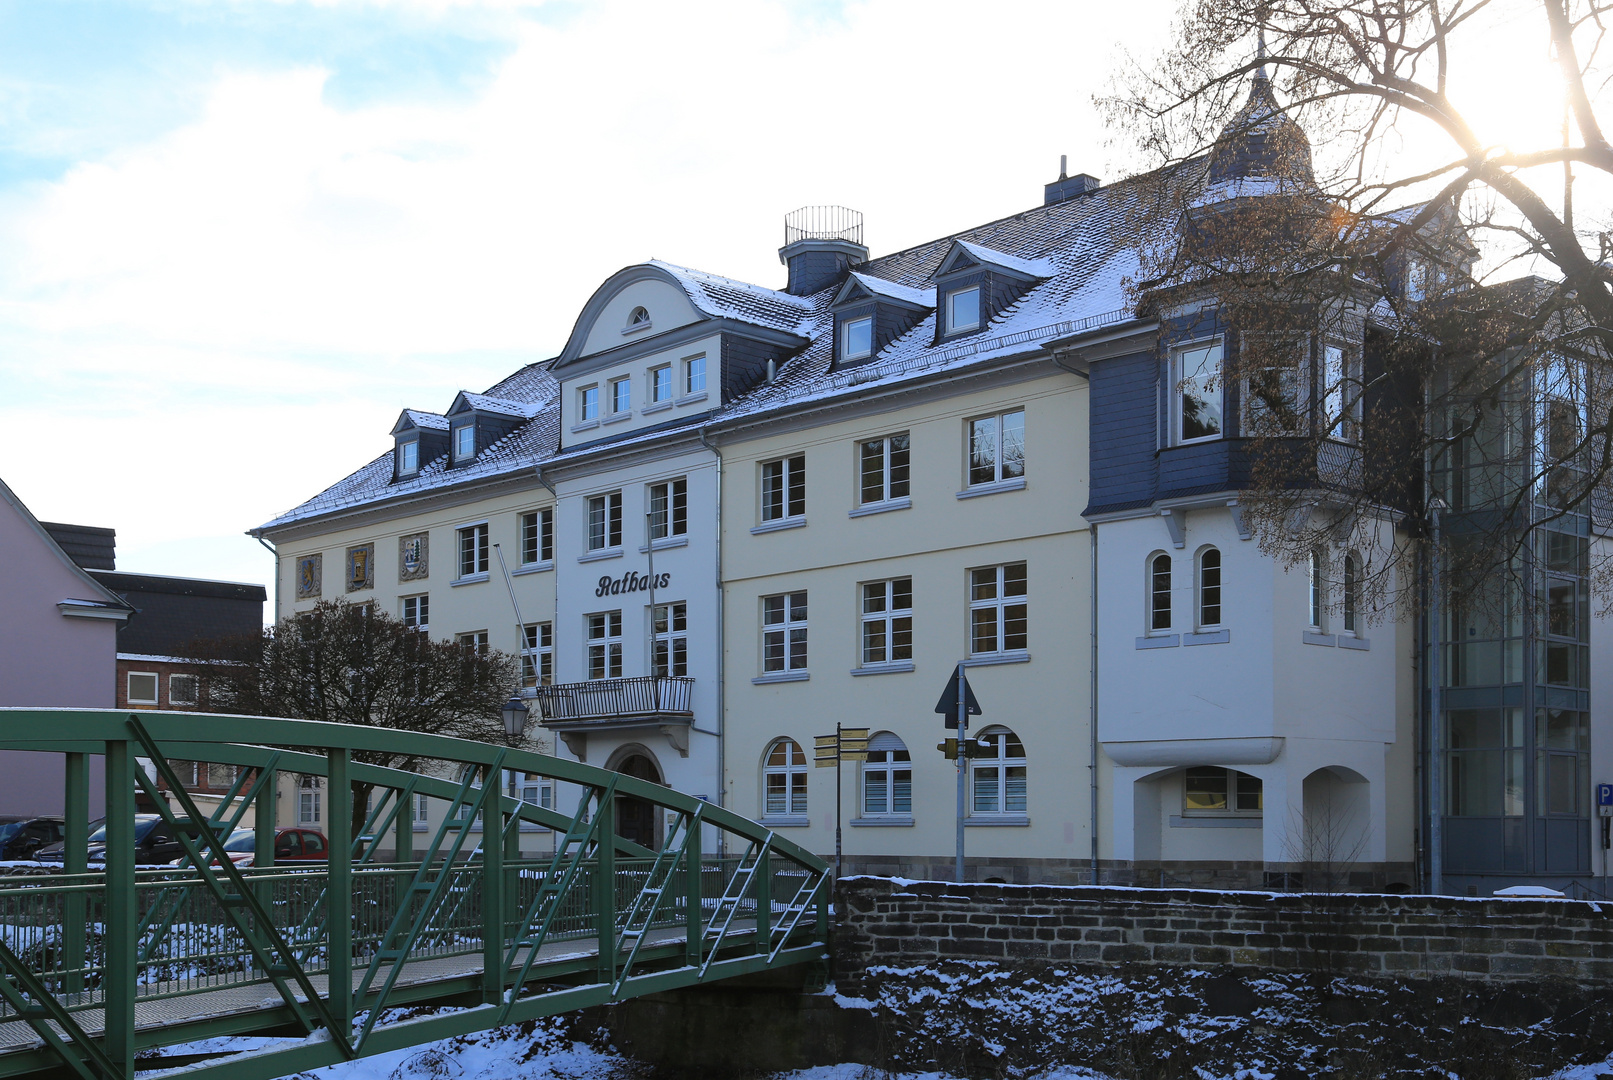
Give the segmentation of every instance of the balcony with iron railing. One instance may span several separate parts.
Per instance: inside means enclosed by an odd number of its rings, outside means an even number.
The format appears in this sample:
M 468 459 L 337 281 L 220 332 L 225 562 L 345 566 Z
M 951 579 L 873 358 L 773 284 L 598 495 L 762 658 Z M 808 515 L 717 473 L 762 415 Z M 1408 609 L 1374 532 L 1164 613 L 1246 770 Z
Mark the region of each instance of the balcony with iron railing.
M 643 676 L 538 686 L 530 690 L 543 726 L 560 734 L 576 754 L 585 754 L 587 734 L 611 729 L 656 727 L 681 754 L 688 754 L 688 731 L 693 722 L 692 696 L 695 681 L 692 677 Z

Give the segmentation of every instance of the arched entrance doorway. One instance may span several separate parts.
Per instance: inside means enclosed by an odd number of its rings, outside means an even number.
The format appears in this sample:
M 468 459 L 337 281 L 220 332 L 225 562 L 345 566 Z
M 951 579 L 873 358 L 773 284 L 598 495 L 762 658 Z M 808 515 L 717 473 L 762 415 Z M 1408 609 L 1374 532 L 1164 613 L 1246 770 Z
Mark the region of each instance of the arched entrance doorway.
M 654 805 L 644 800 L 619 795 L 614 799 L 617 834 L 624 838 L 652 849 L 657 849 L 659 845 L 658 817 Z M 615 771 L 628 776 L 658 784 L 663 783 L 661 773 L 654 759 L 638 747 L 627 750 L 611 767 Z

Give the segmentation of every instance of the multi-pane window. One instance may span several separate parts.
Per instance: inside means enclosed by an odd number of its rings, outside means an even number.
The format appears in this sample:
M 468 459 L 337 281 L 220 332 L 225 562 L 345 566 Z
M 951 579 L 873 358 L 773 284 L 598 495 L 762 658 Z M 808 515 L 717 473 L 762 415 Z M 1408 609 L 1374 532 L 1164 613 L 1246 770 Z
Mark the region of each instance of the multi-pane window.
M 682 677 L 688 676 L 687 607 L 684 601 L 666 604 L 656 604 L 652 610 L 653 666 L 655 675 Z
M 807 794 L 807 768 L 805 756 L 799 744 L 789 738 L 776 740 L 769 748 L 764 761 L 764 814 L 769 817 L 790 816 L 804 816 L 808 813 Z
M 550 622 L 524 624 L 521 656 L 522 676 L 522 686 L 529 687 L 550 684 L 553 680 L 553 628 Z
M 623 377 L 610 382 L 610 394 L 611 410 L 613 414 L 624 414 L 631 411 L 631 377 Z
M 298 796 L 298 823 L 307 825 L 318 824 L 321 820 L 321 792 L 319 788 L 320 782 L 318 778 L 305 777 L 300 784 Z
M 805 670 L 807 666 L 807 592 L 799 592 L 763 597 L 763 672 L 769 673 Z
M 1360 574 L 1359 560 L 1355 553 L 1351 552 L 1344 556 L 1342 567 L 1341 596 L 1341 619 L 1343 632 L 1353 635 L 1357 633 L 1360 615 L 1359 608 Z
M 597 384 L 579 389 L 579 419 L 583 422 L 599 419 L 600 389 Z
M 1327 597 L 1324 557 L 1320 549 L 1315 549 L 1311 553 L 1308 565 L 1307 578 L 1308 611 L 1309 625 L 1313 628 L 1319 630 L 1323 627 Z
M 670 365 L 661 365 L 650 369 L 648 373 L 649 383 L 649 397 L 651 403 L 670 401 L 673 395 L 672 370 Z
M 462 648 L 481 656 L 486 656 L 489 652 L 489 635 L 487 630 L 481 630 L 456 634 L 456 641 Z
M 1149 628 L 1151 632 L 1169 630 L 1172 625 L 1172 560 L 1170 555 L 1162 553 L 1156 555 L 1149 561 Z
M 1217 766 L 1190 767 L 1185 771 L 1183 811 L 1187 814 L 1260 814 L 1263 809 L 1263 795 L 1262 782 L 1258 777 Z
M 622 492 L 617 491 L 588 498 L 588 547 L 590 551 L 619 547 L 622 543 Z
M 950 334 L 979 327 L 981 323 L 981 289 L 977 286 L 954 290 L 946 295 L 946 333 Z
M 418 452 L 419 448 L 417 440 L 409 440 L 398 445 L 398 475 L 409 475 L 418 471 Z
M 459 575 L 462 578 L 489 572 L 489 526 L 484 523 L 458 529 Z
M 904 578 L 862 584 L 862 665 L 868 666 L 912 659 L 912 578 Z
M 1199 556 L 1198 579 L 1198 624 L 1201 628 L 1219 626 L 1222 620 L 1221 589 L 1222 557 L 1218 549 L 1211 547 L 1203 550 Z
M 520 519 L 522 551 L 522 565 L 528 565 L 552 562 L 554 555 L 553 507 L 522 514 Z
M 909 470 L 910 444 L 909 433 L 904 433 L 863 441 L 860 445 L 860 502 L 867 504 L 908 497 L 910 492 Z
M 206 765 L 205 781 L 207 787 L 215 789 L 228 789 L 236 780 L 238 773 L 238 767 L 232 764 L 220 763 L 210 763 Z
M 521 802 L 547 809 L 553 809 L 553 784 L 551 780 L 538 774 L 521 774 L 516 793 Z
M 984 729 L 977 741 L 987 750 L 987 755 L 971 759 L 971 814 L 978 816 L 1001 815 L 1025 815 L 1028 811 L 1025 749 L 1017 736 L 1005 727 L 995 726 Z
M 429 797 L 423 794 L 415 794 L 411 813 L 412 823 L 425 824 L 429 819 Z
M 970 573 L 970 653 L 977 656 L 1025 650 L 1028 646 L 1027 633 L 1027 570 L 1024 562 L 972 569 Z
M 910 753 L 900 738 L 890 732 L 880 732 L 869 740 L 867 758 L 862 770 L 863 788 L 862 812 L 864 817 L 912 815 L 912 778 Z
M 475 428 L 471 423 L 453 429 L 455 460 L 465 460 L 474 456 L 476 447 Z
M 405 627 L 423 633 L 429 632 L 429 594 L 401 598 L 401 618 Z
M 684 393 L 689 395 L 705 391 L 706 387 L 706 359 L 704 355 L 687 358 L 684 362 Z
M 172 706 L 198 705 L 200 697 L 200 677 L 196 675 L 175 674 L 170 676 L 170 690 L 169 699 Z
M 687 534 L 687 479 L 681 477 L 670 481 L 651 485 L 649 489 L 650 513 L 650 536 L 653 541 Z
M 871 317 L 865 316 L 847 320 L 841 325 L 840 358 L 844 360 L 860 359 L 870 356 L 872 352 L 873 322 Z
M 1025 466 L 1025 415 L 1022 409 L 969 421 L 968 482 L 970 486 L 999 482 L 1023 477 Z
M 1303 434 L 1305 415 L 1305 346 L 1303 342 L 1283 343 L 1253 342 L 1250 349 L 1260 348 L 1260 355 L 1250 355 L 1246 360 L 1247 373 L 1244 386 L 1244 434 L 1252 436 L 1290 436 Z M 1185 361 L 1189 355 L 1197 356 L 1196 349 L 1182 355 Z
M 1590 795 L 1589 767 L 1590 735 L 1587 713 L 1560 709 L 1538 709 L 1536 713 L 1537 801 L 1539 815 L 1583 817 L 1589 815 Z
M 1526 803 L 1526 777 L 1524 713 L 1520 708 L 1452 709 L 1445 712 L 1446 773 L 1445 812 L 1448 816 L 1475 817 L 1523 817 Z
M 764 522 L 805 515 L 805 455 L 796 455 L 791 457 L 765 462 L 761 466 L 761 518 Z
M 1537 577 L 1538 587 L 1545 602 L 1539 616 L 1540 636 L 1537 659 L 1539 681 L 1549 685 L 1584 688 L 1588 686 L 1589 668 L 1587 642 L 1590 616 L 1590 596 L 1586 579 L 1588 547 L 1585 538 L 1565 533 L 1547 532 L 1538 537 L 1536 550 L 1545 554 L 1538 564 L 1542 571 Z
M 1360 360 L 1357 351 L 1329 343 L 1323 350 L 1321 373 L 1322 422 L 1325 426 L 1325 437 L 1353 443 L 1359 438 L 1361 406 L 1360 389 Z
M 587 615 L 588 669 L 588 679 L 621 678 L 623 669 L 622 656 L 622 613 L 619 609 L 607 612 L 596 613 Z
M 1177 442 L 1188 442 L 1221 437 L 1223 430 L 1223 409 L 1221 379 L 1222 359 L 1222 343 L 1218 340 L 1211 343 L 1184 348 L 1176 352 L 1173 358 L 1173 415 Z

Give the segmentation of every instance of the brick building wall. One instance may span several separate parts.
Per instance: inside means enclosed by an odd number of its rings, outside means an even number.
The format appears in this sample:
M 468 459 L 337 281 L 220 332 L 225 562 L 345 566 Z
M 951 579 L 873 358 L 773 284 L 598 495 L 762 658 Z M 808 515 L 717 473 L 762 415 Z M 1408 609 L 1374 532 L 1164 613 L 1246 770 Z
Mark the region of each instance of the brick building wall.
M 1352 894 L 1334 895 L 920 882 L 853 876 L 839 882 L 834 952 L 838 983 L 854 987 L 869 966 L 911 966 L 948 959 L 1176 966 L 1229 966 L 1271 971 L 1334 971 L 1400 977 L 1452 976 L 1489 981 L 1556 979 L 1604 983 L 1613 981 L 1613 905 L 1578 901 Z

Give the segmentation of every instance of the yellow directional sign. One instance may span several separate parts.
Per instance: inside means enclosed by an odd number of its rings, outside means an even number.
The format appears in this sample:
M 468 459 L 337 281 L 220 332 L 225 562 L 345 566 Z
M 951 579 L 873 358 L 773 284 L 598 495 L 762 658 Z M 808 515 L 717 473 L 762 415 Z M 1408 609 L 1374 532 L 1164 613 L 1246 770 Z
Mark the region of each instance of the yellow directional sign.
M 868 728 L 841 728 L 838 734 L 815 736 L 814 764 L 818 767 L 832 767 L 843 761 L 867 761 Z

